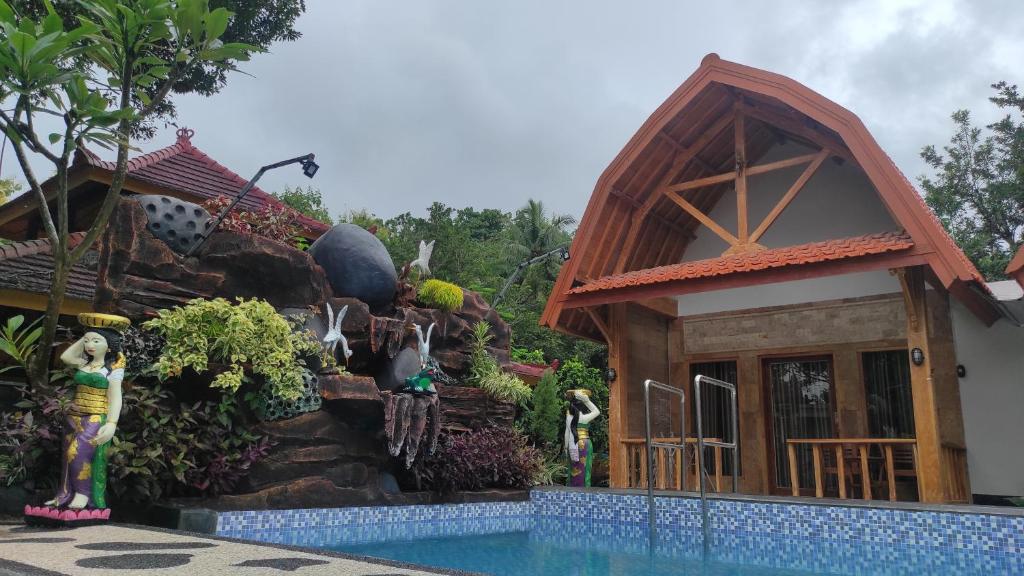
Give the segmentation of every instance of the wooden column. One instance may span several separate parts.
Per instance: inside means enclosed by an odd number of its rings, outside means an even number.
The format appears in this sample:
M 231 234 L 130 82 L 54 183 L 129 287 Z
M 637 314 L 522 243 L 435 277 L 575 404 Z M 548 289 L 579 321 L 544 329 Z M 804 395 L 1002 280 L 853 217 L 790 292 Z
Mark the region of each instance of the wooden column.
M 918 459 L 918 482 L 920 501 L 925 502 L 945 502 L 946 498 L 942 479 L 941 442 L 935 386 L 932 371 L 932 358 L 928 335 L 929 317 L 927 307 L 923 268 L 919 267 L 906 267 L 895 272 L 900 280 L 906 305 L 908 351 L 918 348 L 923 352 L 924 360 L 920 365 L 915 365 L 912 359 L 909 364 L 913 400 Z
M 608 366 L 616 371 L 617 376 L 614 382 L 610 382 L 608 417 L 609 432 L 610 488 L 625 488 L 627 484 L 627 474 L 628 456 L 622 442 L 628 432 L 628 376 L 629 372 L 628 359 L 629 354 L 628 339 L 628 321 L 625 304 L 614 304 L 609 307 L 609 326 L 610 338 L 608 342 Z

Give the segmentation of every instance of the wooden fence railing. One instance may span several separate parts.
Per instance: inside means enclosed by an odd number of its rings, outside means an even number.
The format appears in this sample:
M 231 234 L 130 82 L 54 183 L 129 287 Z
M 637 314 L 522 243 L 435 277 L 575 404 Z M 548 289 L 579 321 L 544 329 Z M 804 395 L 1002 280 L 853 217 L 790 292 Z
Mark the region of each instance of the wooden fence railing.
M 682 490 L 684 474 L 686 474 L 686 490 L 697 491 L 696 464 L 695 460 L 696 438 L 686 438 L 687 449 L 684 454 L 683 449 L 658 447 L 654 449 L 654 473 L 655 488 L 661 490 Z M 622 439 L 626 461 L 626 487 L 647 489 L 648 484 L 648 462 L 643 438 Z M 708 451 L 712 453 L 706 464 L 711 480 L 708 488 L 716 492 L 722 492 L 723 482 L 722 449 L 718 447 L 708 447 Z M 656 438 L 654 441 L 679 444 L 679 437 L 673 438 Z M 706 440 L 718 440 L 713 437 Z
M 942 463 L 943 483 L 946 487 L 948 501 L 954 503 L 969 503 L 971 499 L 971 494 L 968 473 L 966 451 L 965 447 L 948 443 L 944 443 L 942 447 Z

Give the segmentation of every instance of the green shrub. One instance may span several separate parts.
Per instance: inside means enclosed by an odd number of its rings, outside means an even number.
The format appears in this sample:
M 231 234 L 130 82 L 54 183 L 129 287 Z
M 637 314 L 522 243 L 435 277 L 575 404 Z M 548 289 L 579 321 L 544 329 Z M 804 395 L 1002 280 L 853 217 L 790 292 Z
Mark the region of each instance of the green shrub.
M 463 305 L 464 294 L 461 288 L 454 284 L 435 279 L 427 279 L 420 287 L 418 293 L 418 300 L 428 307 L 438 309 L 447 312 L 453 312 L 461 309 Z
M 516 376 L 503 372 L 495 360 L 486 350 L 486 345 L 492 338 L 489 333 L 490 325 L 484 321 L 479 321 L 473 328 L 473 332 L 471 336 L 471 353 L 469 373 L 465 383 L 482 389 L 491 397 L 500 401 L 521 405 L 525 404 L 532 394 L 532 390 Z
M 319 353 L 319 344 L 309 333 L 297 331 L 266 301 L 238 299 L 237 305 L 220 298 L 210 300 L 194 299 L 182 307 L 160 311 L 158 317 L 145 323 L 144 327 L 159 333 L 167 342 L 154 367 L 160 380 L 179 376 L 186 367 L 201 373 L 208 370 L 210 361 L 228 364 L 226 369 L 215 377 L 212 386 L 237 391 L 245 375 L 245 365 L 251 365 L 251 373 L 263 376 L 274 395 L 294 400 L 302 393 L 304 362 L 299 358 Z
M 530 364 L 546 364 L 543 351 L 537 349 L 531 350 L 524 348 L 512 347 L 510 357 L 515 362 Z
M 561 431 L 564 419 L 564 403 L 559 394 L 559 385 L 557 376 L 552 371 L 547 371 L 533 389 L 530 407 L 524 418 L 527 432 L 536 445 L 548 448 L 556 452 L 561 443 Z

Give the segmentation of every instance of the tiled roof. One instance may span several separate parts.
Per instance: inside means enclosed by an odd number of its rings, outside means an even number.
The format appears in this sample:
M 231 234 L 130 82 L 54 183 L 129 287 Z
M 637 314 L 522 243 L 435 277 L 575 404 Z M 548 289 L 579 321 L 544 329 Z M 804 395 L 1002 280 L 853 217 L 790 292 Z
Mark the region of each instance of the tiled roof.
M 234 197 L 248 181 L 219 163 L 191 143 L 192 129 L 178 129 L 176 143 L 168 147 L 130 159 L 127 172 L 132 178 L 160 186 L 184 192 L 205 199 L 223 196 Z M 240 203 L 243 209 L 252 211 L 268 206 L 275 209 L 285 209 L 284 204 L 255 185 Z M 113 171 L 117 165 L 113 162 L 104 161 L 87 150 L 75 158 L 77 162 L 81 162 L 107 170 Z M 304 215 L 299 215 L 295 222 L 305 230 L 318 234 L 325 232 L 329 226 Z
M 49 294 L 54 266 L 49 240 L 44 239 L 9 243 L 0 245 L 0 289 L 14 290 L 42 294 Z M 65 297 L 91 301 L 95 294 L 97 253 L 91 249 L 71 268 Z M 85 234 L 80 232 L 69 235 L 69 247 L 77 246 Z
M 570 290 L 569 294 L 577 294 L 628 287 L 757 271 L 794 265 L 808 264 L 847 259 L 911 249 L 914 243 L 908 234 L 900 232 L 887 232 L 843 239 L 818 242 L 788 247 L 767 249 L 755 252 L 687 262 L 603 277 Z

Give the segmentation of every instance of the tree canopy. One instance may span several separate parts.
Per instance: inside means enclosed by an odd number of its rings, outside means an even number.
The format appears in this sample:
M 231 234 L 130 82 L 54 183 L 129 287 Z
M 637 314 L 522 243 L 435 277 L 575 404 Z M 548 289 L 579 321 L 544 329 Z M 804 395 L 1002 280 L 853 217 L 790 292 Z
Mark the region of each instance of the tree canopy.
M 223 8 L 232 15 L 219 39 L 225 43 L 239 43 L 251 46 L 257 51 L 265 51 L 275 42 L 296 40 L 302 35 L 294 27 L 296 19 L 306 11 L 305 0 L 208 0 L 209 10 Z M 219 62 L 190 59 L 179 63 L 181 70 L 176 74 L 170 93 L 175 94 L 193 93 L 208 96 L 218 93 L 226 84 L 231 67 Z M 144 138 L 152 137 L 158 124 L 162 122 L 168 123 L 176 117 L 176 109 L 171 96 L 157 102 L 149 116 L 136 123 L 133 129 L 135 135 Z M 77 26 L 79 17 L 89 17 L 89 10 L 84 1 L 52 2 L 52 7 L 61 18 L 68 29 Z M 44 18 L 48 14 L 45 0 L 11 0 L 10 5 L 19 16 L 37 20 Z M 173 57 L 173 43 L 165 42 L 152 47 L 155 55 L 166 60 Z M 146 97 L 153 101 L 159 84 L 141 87 Z M 84 55 L 76 59 L 79 65 L 88 65 L 88 59 Z
M 998 122 L 987 125 L 985 133 L 973 124 L 968 110 L 958 110 L 952 115 L 955 131 L 949 143 L 939 152 L 935 146 L 926 146 L 920 154 L 935 171 L 934 176 L 921 176 L 920 181 L 926 193 L 926 201 L 958 244 L 988 280 L 1004 279 L 1007 263 L 1024 242 L 1024 108 L 1024 99 L 1015 85 L 1000 81 L 992 86 L 997 93 L 989 100 L 1007 113 Z

